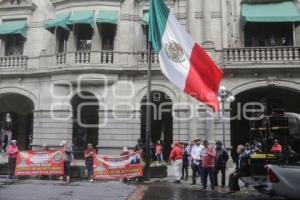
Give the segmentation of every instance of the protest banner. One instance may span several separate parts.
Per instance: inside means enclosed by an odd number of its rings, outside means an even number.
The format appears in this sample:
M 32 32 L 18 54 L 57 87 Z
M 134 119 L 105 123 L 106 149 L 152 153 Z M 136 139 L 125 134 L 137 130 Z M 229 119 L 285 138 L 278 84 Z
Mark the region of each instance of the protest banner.
M 95 179 L 118 179 L 143 176 L 143 166 L 140 153 L 136 152 L 131 154 L 123 156 L 116 157 L 110 156 L 95 155 L 94 158 L 93 174 Z
M 16 163 L 15 174 L 16 176 L 20 176 L 45 175 L 59 175 L 64 173 L 64 154 L 63 150 L 43 150 L 39 151 L 23 151 L 18 153 Z

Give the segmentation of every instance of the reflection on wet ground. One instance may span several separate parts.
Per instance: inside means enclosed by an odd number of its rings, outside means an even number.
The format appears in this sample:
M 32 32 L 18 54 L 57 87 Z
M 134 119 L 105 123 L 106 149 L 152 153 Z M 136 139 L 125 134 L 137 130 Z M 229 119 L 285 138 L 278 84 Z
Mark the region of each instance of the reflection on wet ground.
M 214 200 L 216 199 L 221 200 L 232 200 L 230 199 L 239 200 L 269 200 L 272 199 L 264 195 L 259 194 L 254 191 L 244 191 L 231 194 L 219 188 L 214 191 L 201 191 L 200 187 L 189 187 L 182 185 L 178 185 L 171 183 L 160 183 L 156 184 L 151 184 L 145 193 L 143 199 L 146 200 L 197 200 L 201 199 Z

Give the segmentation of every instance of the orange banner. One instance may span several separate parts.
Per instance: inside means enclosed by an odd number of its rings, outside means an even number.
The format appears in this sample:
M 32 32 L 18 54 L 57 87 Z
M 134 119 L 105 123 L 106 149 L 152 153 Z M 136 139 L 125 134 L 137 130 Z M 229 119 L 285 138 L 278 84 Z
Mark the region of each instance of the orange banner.
M 21 176 L 44 175 L 55 175 L 53 174 L 59 175 L 64 173 L 64 154 L 63 150 L 43 150 L 41 151 L 27 151 L 19 152 L 17 156 L 15 172 L 16 177 L 17 176 Z
M 117 157 L 109 156 L 95 155 L 94 158 L 93 174 L 95 179 L 118 179 L 125 178 L 138 177 L 143 176 L 143 166 L 140 153 L 136 152 L 131 154 L 123 156 Z

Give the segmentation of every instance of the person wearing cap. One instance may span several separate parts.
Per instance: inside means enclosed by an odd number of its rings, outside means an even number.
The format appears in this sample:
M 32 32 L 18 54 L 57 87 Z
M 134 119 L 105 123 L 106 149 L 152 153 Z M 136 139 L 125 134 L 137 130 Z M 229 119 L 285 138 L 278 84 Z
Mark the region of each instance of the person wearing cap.
M 8 178 L 11 179 L 14 175 L 16 165 L 16 161 L 17 155 L 19 152 L 19 150 L 17 146 L 17 141 L 15 140 L 11 140 L 11 142 L 9 146 L 7 147 L 8 163 L 8 169 L 9 167 L 8 174 Z
M 210 182 L 210 186 L 213 191 L 214 189 L 215 184 L 214 181 L 214 171 L 215 163 L 216 151 L 214 147 L 208 144 L 210 143 L 206 140 L 204 140 L 203 143 L 204 147 L 201 152 L 202 160 L 202 172 L 203 190 L 206 190 L 207 188 L 207 179 L 209 175 Z
M 169 159 L 170 163 L 172 160 L 173 162 L 172 164 L 174 169 L 175 175 L 175 179 L 176 177 L 175 183 L 179 184 L 180 183 L 182 167 L 183 155 L 183 153 L 180 142 L 176 142 L 174 146 L 171 151 Z
M 84 151 L 85 163 L 88 175 L 89 182 L 93 182 L 93 158 L 95 154 L 96 156 L 97 152 L 93 147 L 91 143 L 88 143 L 87 145 L 87 149 Z
M 199 176 L 202 183 L 202 163 L 201 152 L 204 147 L 205 146 L 201 145 L 201 139 L 197 138 L 195 139 L 194 140 L 194 145 L 191 150 L 191 156 L 192 162 L 191 160 L 192 176 L 192 183 L 190 184 L 195 185 L 196 183 L 196 177 Z
M 71 164 L 73 160 L 74 156 L 73 155 L 73 149 L 72 144 L 71 144 L 66 141 L 62 141 L 60 145 L 63 147 L 64 152 L 65 156 L 65 160 L 64 165 L 65 169 L 64 172 L 65 172 L 63 180 L 66 180 L 66 182 L 70 182 L 71 172 Z
M 227 151 L 223 148 L 222 143 L 221 141 L 217 141 L 216 144 L 216 156 L 214 172 L 215 184 L 215 186 L 218 186 L 218 175 L 221 170 L 222 178 L 222 182 L 221 180 L 222 186 L 223 187 L 225 187 L 226 168 L 226 165 L 229 158 Z

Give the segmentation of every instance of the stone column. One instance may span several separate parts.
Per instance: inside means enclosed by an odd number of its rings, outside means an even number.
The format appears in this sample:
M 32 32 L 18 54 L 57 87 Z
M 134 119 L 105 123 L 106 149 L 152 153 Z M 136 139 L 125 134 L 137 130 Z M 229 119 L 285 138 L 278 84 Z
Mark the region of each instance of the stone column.
M 212 111 L 210 110 L 206 110 L 206 114 L 205 127 L 205 134 L 206 140 L 213 141 L 215 140 L 215 120 L 213 115 L 212 117 Z
M 67 52 L 72 52 L 76 51 L 76 37 L 74 33 L 75 27 L 77 25 L 73 25 L 72 27 L 72 31 L 70 31 L 68 40 L 67 45 Z
M 212 42 L 211 33 L 211 11 L 210 7 L 212 3 L 211 0 L 203 0 L 203 5 L 204 21 L 204 27 L 203 25 L 204 29 L 204 43 L 208 42 Z
M 130 52 L 134 51 L 133 46 L 134 45 L 128 45 L 133 43 L 132 42 L 136 40 L 135 38 L 134 31 L 134 19 L 132 19 L 134 8 L 135 10 L 135 1 L 133 0 L 127 0 L 122 3 L 122 7 L 120 11 L 120 23 L 117 28 L 118 28 L 117 33 L 116 42 L 118 42 L 119 43 L 115 45 L 118 47 L 117 51 Z M 133 64 L 134 60 L 134 59 L 133 55 L 129 54 L 121 54 L 117 56 L 120 63 L 121 62 L 120 64 Z
M 196 108 L 195 107 L 191 108 L 193 109 L 190 114 L 191 114 L 191 120 L 190 118 L 188 125 L 189 123 L 189 140 L 192 140 L 197 137 L 197 112 L 198 112 Z
M 0 40 L 0 56 L 4 56 L 5 54 L 5 44 L 4 40 Z
M 94 25 L 93 32 L 92 41 L 92 45 L 91 50 L 94 51 L 98 51 L 102 50 L 102 39 L 100 35 L 101 31 L 100 29 L 99 31 L 98 25 L 96 22 Z M 98 15 L 97 13 L 96 17 Z
M 189 111 L 186 109 L 177 109 L 172 112 L 174 112 L 173 123 L 173 142 L 177 141 L 181 141 L 186 142 L 190 141 L 193 136 L 191 136 L 191 132 L 189 130 L 189 120 L 187 120 L 188 114 L 189 116 Z

